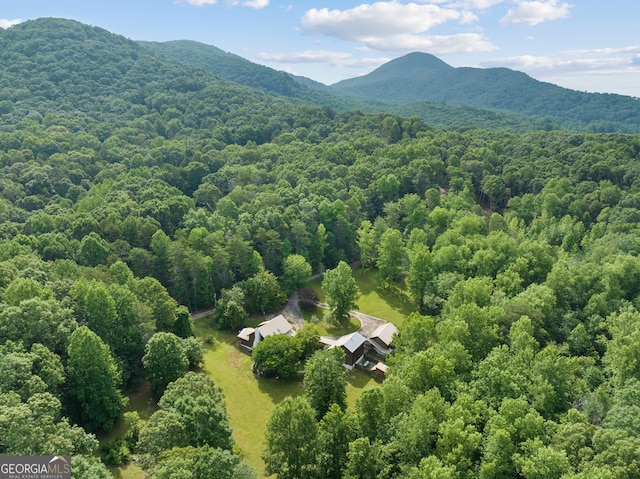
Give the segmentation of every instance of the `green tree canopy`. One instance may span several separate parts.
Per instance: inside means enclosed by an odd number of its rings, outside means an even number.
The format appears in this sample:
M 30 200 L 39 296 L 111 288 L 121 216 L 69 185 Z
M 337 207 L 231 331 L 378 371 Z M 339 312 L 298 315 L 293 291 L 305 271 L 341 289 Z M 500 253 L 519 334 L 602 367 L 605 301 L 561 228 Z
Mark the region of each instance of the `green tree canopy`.
M 153 335 L 145 347 L 145 354 L 142 359 L 148 379 L 149 379 L 152 392 L 156 397 L 160 397 L 170 383 L 180 378 L 186 373 L 189 362 L 181 339 L 176 336 L 172 333 L 161 332 Z
M 268 422 L 265 434 L 266 442 L 266 448 L 262 456 L 265 463 L 265 472 L 270 475 L 274 475 L 278 479 L 315 479 L 317 471 L 317 456 L 318 424 L 316 423 L 314 411 L 304 398 L 288 396 L 276 406 Z
M 89 431 L 100 430 L 109 430 L 121 415 L 128 401 L 120 392 L 121 376 L 111 355 L 109 347 L 93 332 L 85 326 L 80 326 L 72 335 L 68 351 L 67 370 L 68 381 L 67 386 L 68 404 L 73 419 L 84 425 Z
M 406 253 L 401 232 L 393 228 L 389 228 L 381 235 L 376 262 L 381 278 L 388 286 L 399 280 L 404 270 L 406 259 Z
M 177 447 L 205 447 L 218 448 L 230 451 L 233 445 L 230 426 L 221 389 L 208 377 L 200 373 L 190 372 L 169 385 L 158 403 L 159 411 L 155 412 L 140 432 L 139 449 L 150 458 L 150 463 L 155 465 L 165 452 Z
M 345 360 L 345 352 L 340 348 L 333 349 L 317 351 L 305 364 L 304 380 L 305 396 L 309 403 L 316 412 L 316 418 L 321 420 L 334 403 L 344 410 L 346 406 L 346 372 L 342 366 Z
M 347 263 L 341 261 L 335 269 L 328 270 L 323 274 L 322 289 L 325 294 L 327 303 L 336 319 L 342 320 L 348 317 L 348 312 L 357 306 L 357 299 L 360 293 L 357 285 L 353 277 L 351 269 Z
M 259 342 L 253 350 L 252 355 L 254 366 L 254 370 L 259 374 L 269 377 L 278 377 L 282 379 L 289 379 L 296 376 L 298 369 L 298 364 L 301 358 L 302 350 L 300 342 L 294 337 L 281 334 L 277 334 L 268 337 Z
M 303 255 L 293 254 L 286 257 L 283 262 L 283 271 L 281 278 L 286 287 L 289 292 L 294 291 L 303 286 L 311 274 L 312 270 L 311 266 Z

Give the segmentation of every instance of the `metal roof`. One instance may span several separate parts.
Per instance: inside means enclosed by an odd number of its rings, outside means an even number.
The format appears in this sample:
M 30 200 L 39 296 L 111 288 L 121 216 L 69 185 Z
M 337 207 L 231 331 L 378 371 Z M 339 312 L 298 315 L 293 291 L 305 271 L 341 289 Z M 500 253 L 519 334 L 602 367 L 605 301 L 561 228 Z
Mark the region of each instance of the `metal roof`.
M 279 315 L 270 320 L 260 323 L 258 328 L 261 336 L 264 338 L 278 334 L 283 334 L 292 335 L 293 331 L 293 327 L 286 319 L 283 315 Z
M 366 339 L 363 335 L 356 331 L 356 332 L 343 336 L 337 339 L 334 346 L 343 347 L 347 350 L 352 353 L 356 351 L 359 347 L 365 343 Z
M 372 339 L 377 338 L 381 341 L 388 346 L 391 344 L 394 334 L 396 334 L 398 330 L 397 330 L 396 326 L 391 323 L 387 323 L 380 326 L 374 331 L 370 337 Z

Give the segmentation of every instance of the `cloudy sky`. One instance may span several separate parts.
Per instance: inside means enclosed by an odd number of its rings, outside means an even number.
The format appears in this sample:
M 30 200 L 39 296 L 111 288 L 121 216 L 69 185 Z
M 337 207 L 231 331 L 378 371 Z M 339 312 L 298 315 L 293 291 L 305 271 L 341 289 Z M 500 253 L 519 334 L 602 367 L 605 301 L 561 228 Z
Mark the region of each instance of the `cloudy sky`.
M 434 54 L 453 66 L 488 67 L 506 67 L 522 71 L 537 79 L 579 90 L 618 93 L 640 97 L 640 2 L 632 0 L 394 0 L 365 3 L 351 0 L 301 0 L 295 1 L 259 0 L 0 0 L 0 27 L 4 28 L 21 21 L 46 16 L 70 18 L 101 27 L 135 40 L 159 41 L 185 39 L 200 41 L 274 68 L 305 76 L 327 84 L 367 73 L 389 60 L 413 51 L 420 51 Z

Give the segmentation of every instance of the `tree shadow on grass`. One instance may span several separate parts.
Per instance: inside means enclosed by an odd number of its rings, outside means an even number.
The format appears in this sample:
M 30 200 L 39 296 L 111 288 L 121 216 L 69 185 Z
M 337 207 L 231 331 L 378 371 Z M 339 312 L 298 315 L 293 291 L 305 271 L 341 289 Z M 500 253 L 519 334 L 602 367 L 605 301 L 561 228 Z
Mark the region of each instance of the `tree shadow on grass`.
M 303 394 L 304 390 L 302 381 L 302 377 L 298 378 L 285 380 L 266 378 L 255 375 L 259 390 L 269 396 L 274 404 L 278 403 L 288 396 L 298 396 Z
M 376 291 L 380 296 L 390 307 L 406 316 L 412 313 L 416 309 L 402 290 L 396 286 L 393 285 L 388 288 L 381 286 L 376 287 Z
M 415 307 L 403 291 L 397 285 L 385 286 L 379 276 L 378 272 L 373 270 L 356 270 L 354 276 L 361 292 L 362 296 L 373 296 L 371 307 L 374 311 L 360 311 L 375 316 L 376 302 L 380 302 L 380 309 L 384 309 L 382 302 L 387 307 L 396 311 L 402 315 L 407 316 L 415 311 Z
M 368 386 L 377 384 L 373 378 L 369 375 L 359 370 L 355 369 L 348 372 L 347 381 L 351 387 L 362 390 Z

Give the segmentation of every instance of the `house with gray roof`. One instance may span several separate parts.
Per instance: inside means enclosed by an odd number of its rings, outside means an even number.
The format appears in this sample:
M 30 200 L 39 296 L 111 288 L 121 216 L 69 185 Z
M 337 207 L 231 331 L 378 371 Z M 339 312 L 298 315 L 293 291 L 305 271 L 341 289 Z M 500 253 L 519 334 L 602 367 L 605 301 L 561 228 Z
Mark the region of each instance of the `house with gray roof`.
M 356 331 L 356 332 L 338 338 L 335 342 L 329 349 L 336 347 L 341 347 L 345 352 L 345 360 L 344 367 L 350 370 L 364 358 L 364 352 L 365 344 L 367 340 L 361 333 Z
M 264 338 L 278 334 L 284 334 L 290 336 L 295 336 L 295 331 L 292 324 L 288 322 L 283 315 L 278 315 L 270 320 L 260 323 L 257 328 L 243 328 L 237 336 L 240 342 L 240 346 L 247 350 L 248 352 L 252 352 L 253 348 Z
M 392 343 L 394 336 L 398 331 L 397 327 L 391 323 L 385 323 L 376 328 L 369 338 L 369 344 L 376 352 L 382 356 L 387 356 L 393 352 Z

